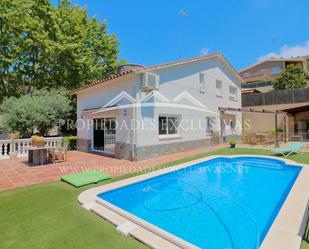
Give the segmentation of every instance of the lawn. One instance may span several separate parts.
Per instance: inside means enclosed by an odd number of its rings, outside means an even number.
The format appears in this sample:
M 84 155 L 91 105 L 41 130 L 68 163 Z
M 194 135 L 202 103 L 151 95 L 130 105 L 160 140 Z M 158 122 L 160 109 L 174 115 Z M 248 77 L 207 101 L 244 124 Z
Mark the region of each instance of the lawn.
M 119 249 L 123 248 L 127 249 L 134 248 L 145 248 L 147 247 L 130 237 L 125 237 L 118 234 L 112 224 L 83 209 L 77 201 L 78 194 L 94 185 L 77 189 L 65 183 L 59 181 L 47 184 L 42 184 L 9 191 L 0 192 L 0 248 L 3 249 L 71 249 L 111 249 L 115 248 Z M 201 154 L 166 164 L 157 166 L 156 169 L 167 167 L 207 156 L 212 155 L 249 154 L 267 155 L 271 155 L 271 152 L 264 150 L 242 149 L 221 149 L 216 151 Z M 302 155 L 293 155 L 288 158 L 298 162 L 309 164 L 309 152 Z M 120 177 L 115 178 L 104 183 L 103 184 L 134 176 L 141 173 L 135 173 Z M 309 249 L 309 246 L 304 244 L 303 249 Z
M 309 249 L 309 243 L 308 243 L 304 241 L 303 240 L 301 247 L 301 249 Z

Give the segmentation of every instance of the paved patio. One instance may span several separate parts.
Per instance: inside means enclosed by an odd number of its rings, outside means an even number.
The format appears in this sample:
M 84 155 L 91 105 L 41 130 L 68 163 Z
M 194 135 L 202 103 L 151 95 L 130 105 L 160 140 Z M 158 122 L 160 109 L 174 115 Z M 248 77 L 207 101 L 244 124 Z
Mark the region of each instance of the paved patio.
M 133 162 L 125 160 L 121 160 L 106 156 L 74 151 L 69 152 L 67 162 L 45 165 L 44 166 L 30 167 L 27 163 L 27 158 L 23 158 L 16 160 L 0 160 L 0 191 L 17 188 L 40 183 L 44 183 L 59 180 L 61 176 L 67 174 L 89 169 L 98 169 L 112 175 L 113 177 L 123 175 L 140 170 L 146 169 L 150 169 L 155 166 L 204 152 L 214 150 L 219 148 L 226 147 L 226 145 L 218 145 L 216 146 L 197 149 L 166 155 L 138 162 Z

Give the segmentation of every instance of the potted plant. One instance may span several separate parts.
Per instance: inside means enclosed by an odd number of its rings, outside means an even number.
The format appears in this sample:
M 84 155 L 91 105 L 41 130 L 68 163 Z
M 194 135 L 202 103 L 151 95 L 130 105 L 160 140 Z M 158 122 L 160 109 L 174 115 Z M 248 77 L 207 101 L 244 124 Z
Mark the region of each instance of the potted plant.
M 229 144 L 230 148 L 235 148 L 236 144 L 236 141 L 232 139 L 233 140 L 229 140 Z
M 17 159 L 16 143 L 16 139 L 17 141 L 20 137 L 20 135 L 17 131 L 16 133 L 13 133 L 9 134 L 9 137 L 11 141 L 12 139 L 11 147 L 9 155 L 10 159 Z
M 31 142 L 32 146 L 37 147 L 44 147 L 44 137 L 39 136 L 37 135 L 33 135 L 31 138 Z

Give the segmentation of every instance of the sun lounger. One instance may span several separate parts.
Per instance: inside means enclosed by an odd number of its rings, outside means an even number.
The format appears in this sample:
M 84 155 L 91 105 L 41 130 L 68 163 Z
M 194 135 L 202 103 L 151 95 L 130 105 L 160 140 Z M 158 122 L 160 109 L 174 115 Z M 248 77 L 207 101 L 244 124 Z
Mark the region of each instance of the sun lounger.
M 299 153 L 303 154 L 303 151 L 304 143 L 300 142 L 295 142 L 293 143 L 287 147 L 283 148 L 276 148 L 272 149 L 272 153 L 273 152 L 280 154 L 281 154 L 286 157 L 294 153 Z

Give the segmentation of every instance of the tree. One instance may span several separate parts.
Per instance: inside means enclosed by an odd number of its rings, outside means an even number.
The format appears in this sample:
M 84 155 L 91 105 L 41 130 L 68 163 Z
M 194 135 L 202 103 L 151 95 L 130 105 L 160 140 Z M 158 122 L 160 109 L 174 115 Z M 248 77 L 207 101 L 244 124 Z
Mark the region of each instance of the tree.
M 68 92 L 63 89 L 57 90 L 49 90 L 44 89 L 34 93 L 33 95 L 25 95 L 19 98 L 13 97 L 5 98 L 0 107 L 0 112 L 2 113 L 3 125 L 2 126 L 5 131 L 9 133 L 15 132 L 19 132 L 22 137 L 29 137 L 37 130 L 39 135 L 45 136 L 49 130 L 59 124 L 59 120 L 65 119 L 71 110 L 70 99 Z
M 274 80 L 273 87 L 276 90 L 281 90 L 298 88 L 302 88 L 306 87 L 308 83 L 306 78 L 307 76 L 304 70 L 302 65 L 298 64 L 291 64 L 286 67 L 286 68 L 282 73 L 281 77 L 278 78 Z
M 117 66 L 118 44 L 115 35 L 108 34 L 106 27 L 106 22 L 99 22 L 95 17 L 89 20 L 87 10 L 76 5 L 71 6 L 70 0 L 62 0 L 58 7 L 54 7 L 49 0 L 0 0 L 0 100 L 6 96 L 20 96 L 24 94 L 31 94 L 37 89 L 41 89 L 45 87 L 54 88 L 64 87 L 68 89 L 73 89 L 91 81 L 114 73 Z

